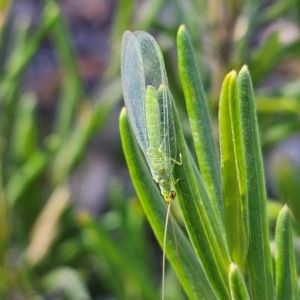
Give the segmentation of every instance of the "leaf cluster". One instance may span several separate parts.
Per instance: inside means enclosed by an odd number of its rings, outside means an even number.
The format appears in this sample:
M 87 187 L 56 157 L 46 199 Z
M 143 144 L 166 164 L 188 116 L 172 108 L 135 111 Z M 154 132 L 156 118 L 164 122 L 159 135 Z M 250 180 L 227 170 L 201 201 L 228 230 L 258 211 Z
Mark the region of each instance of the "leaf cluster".
M 276 244 L 275 269 L 273 265 L 270 247 L 265 183 L 254 96 L 250 74 L 245 64 L 238 74 L 233 70 L 224 79 L 220 95 L 219 114 L 219 129 L 220 163 L 213 135 L 213 129 L 190 38 L 183 24 L 179 29 L 177 35 L 178 64 L 196 155 L 194 160 L 185 141 L 177 110 L 175 104 L 173 109 L 178 147 L 182 157 L 182 165 L 174 165 L 173 178 L 178 180 L 175 185 L 179 207 L 182 214 L 187 237 L 179 226 L 174 225 L 176 241 L 170 227 L 168 231 L 166 253 L 189 299 L 277 299 L 298 299 L 297 276 L 290 218 L 287 206 L 283 208 L 278 218 L 276 228 Z M 151 177 L 137 145 L 124 109 L 120 116 L 120 128 L 123 148 L 133 183 L 149 221 L 160 244 L 162 244 L 166 208 Z

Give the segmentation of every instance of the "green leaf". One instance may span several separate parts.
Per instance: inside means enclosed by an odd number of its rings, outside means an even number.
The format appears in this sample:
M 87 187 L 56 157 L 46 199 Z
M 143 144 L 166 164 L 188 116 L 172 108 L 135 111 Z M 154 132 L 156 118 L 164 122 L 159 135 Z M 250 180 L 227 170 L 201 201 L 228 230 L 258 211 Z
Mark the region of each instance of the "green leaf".
M 184 25 L 181 25 L 178 31 L 177 38 L 179 73 L 185 96 L 187 109 L 193 137 L 198 163 L 209 195 L 219 218 L 221 218 L 221 226 L 223 226 L 223 205 L 221 185 L 221 178 L 219 161 L 214 140 L 211 121 L 207 106 L 206 99 L 199 74 L 195 57 L 190 39 Z
M 14 158 L 18 163 L 23 162 L 28 158 L 37 150 L 37 131 L 36 127 L 35 116 L 36 100 L 33 94 L 26 93 L 22 96 L 18 104 L 15 123 L 14 124 L 12 133 L 11 148 Z
M 298 132 L 299 132 L 299 128 L 300 124 L 298 120 L 296 119 L 290 118 L 290 119 L 285 122 L 284 122 L 277 124 L 265 129 L 261 134 L 262 145 L 264 148 L 269 147 L 269 148 L 282 141 L 286 139 L 286 137 L 294 134 Z
M 136 20 L 135 22 L 136 28 L 140 28 L 146 30 L 157 20 L 157 17 L 162 9 L 163 5 L 165 4 L 165 0 L 154 0 L 147 2 L 143 2 L 139 11 L 140 13 L 136 15 Z
M 21 197 L 31 183 L 41 175 L 48 163 L 51 156 L 51 154 L 46 151 L 36 151 L 23 163 L 21 167 L 16 170 L 7 183 L 4 188 L 5 192 L 5 196 L 7 201 L 7 205 L 9 209 L 12 209 L 16 202 L 21 199 Z
M 48 32 L 52 27 L 57 19 L 59 12 L 59 6 L 55 3 L 51 3 L 46 5 L 43 11 L 42 18 L 42 22 L 37 31 L 33 35 L 29 37 L 23 34 L 27 34 L 27 30 L 22 34 L 21 39 L 28 38 L 25 43 L 21 44 L 25 40 L 19 41 L 22 47 L 16 48 L 10 57 L 8 62 L 6 66 L 7 71 L 3 80 L 0 87 L 1 93 L 1 97 L 8 105 L 12 101 L 12 97 L 20 76 L 24 69 L 38 49 L 42 41 L 45 37 Z
M 277 97 L 279 96 L 273 97 L 275 96 L 258 96 L 260 97 L 256 97 L 256 101 L 257 111 L 260 113 L 270 114 L 271 115 L 275 113 L 286 114 L 294 114 L 299 115 L 300 113 L 300 104 L 297 97 L 283 96 Z
M 243 268 L 247 252 L 248 244 L 248 231 L 247 208 L 245 189 L 245 178 L 243 166 L 244 166 L 243 147 L 241 137 L 241 125 L 240 112 L 237 93 L 236 80 L 236 72 L 232 70 L 225 78 L 223 82 L 220 98 L 219 115 L 220 139 L 223 193 L 225 218 L 225 226 L 228 245 L 233 261 Z
M 278 20 L 278 19 L 282 17 L 295 6 L 295 0 L 278 0 L 280 1 L 275 1 L 266 7 L 264 9 L 260 14 L 253 25 L 257 28 L 261 28 L 261 27 L 271 23 L 273 20 L 273 22 Z
M 294 300 L 299 299 L 298 293 L 297 280 L 297 272 L 296 268 L 294 248 L 293 243 L 293 236 L 288 206 L 286 204 L 282 209 L 278 217 L 276 225 L 275 239 L 276 245 L 275 263 L 276 275 L 276 289 L 278 300 Z
M 76 56 L 73 49 L 71 41 L 71 35 L 61 12 L 59 12 L 56 20 L 51 31 L 57 55 L 60 61 L 63 74 L 62 78 L 63 82 L 58 102 L 58 109 L 54 127 L 55 133 L 59 134 L 62 138 L 66 137 L 71 127 L 75 111 L 80 101 L 86 98 L 86 92 L 85 94 L 83 83 L 80 77 L 78 69 L 76 65 Z M 50 5 L 56 5 L 54 0 L 43 0 Z
M 140 151 L 132 131 L 124 109 L 121 113 L 120 118 L 120 129 L 122 144 L 130 175 L 146 215 L 161 246 L 163 245 L 164 227 L 167 209 L 165 204 L 151 176 Z M 190 299 L 217 299 L 213 290 L 205 275 L 197 257 L 194 252 L 190 244 L 174 220 L 174 225 L 176 240 L 170 227 L 168 230 L 167 237 L 166 254 L 174 269 L 181 283 Z M 187 177 L 176 183 L 176 190 L 179 185 L 188 181 Z M 211 257 L 213 252 L 206 251 Z M 186 198 L 186 201 L 193 201 L 193 199 Z M 182 156 L 186 160 L 186 154 Z
M 113 41 L 114 47 L 111 48 L 111 54 L 109 59 L 109 63 L 106 69 L 105 74 L 105 78 L 110 80 L 115 77 L 119 73 L 120 65 L 120 55 L 121 45 L 123 33 L 125 28 L 130 28 L 131 24 L 132 16 L 134 12 L 134 8 L 135 0 L 125 0 L 123 1 L 118 1 L 115 11 L 114 21 L 112 25 L 111 32 L 111 40 Z
M 73 130 L 64 141 L 59 150 L 54 158 L 52 166 L 51 165 L 52 180 L 55 184 L 63 182 L 73 166 L 77 162 L 79 158 L 82 154 L 88 141 L 89 137 L 87 133 L 90 129 L 91 125 L 92 115 L 93 114 L 92 109 L 88 103 L 85 103 L 82 108 L 79 118 Z
M 280 41 L 278 32 L 273 32 L 260 47 L 256 50 L 251 59 L 248 63 L 249 67 L 252 71 L 253 82 L 256 83 L 260 81 L 267 76 L 274 67 L 279 58 L 281 52 L 282 46 Z
M 0 225 L 1 229 L 0 234 L 0 265 L 3 266 L 5 262 L 6 258 L 7 249 L 9 244 L 9 227 L 7 215 L 6 202 L 2 184 L 2 161 L 0 161 L 0 171 L 1 169 L 0 178 Z M 4 281 L 2 277 L 1 270 L 0 272 L 0 277 L 2 282 Z M 0 151 L 2 152 L 2 150 L 0 147 Z
M 175 165 L 173 175 L 176 180 L 179 179 L 176 185 L 177 197 L 179 205 L 183 215 L 185 224 L 191 241 L 204 269 L 206 275 L 219 299 L 229 299 L 229 289 L 227 276 L 228 270 L 228 266 L 231 262 L 225 238 L 221 229 L 220 221 L 213 206 L 196 165 L 191 156 L 187 148 L 184 138 L 182 129 L 177 111 L 174 104 L 173 109 L 175 128 L 177 135 L 178 148 L 182 157 L 182 165 Z
M 52 165 L 52 178 L 54 183 L 59 183 L 63 181 L 78 161 L 83 154 L 87 144 L 94 134 L 100 130 L 109 114 L 119 100 L 121 91 L 119 87 L 120 80 L 114 80 L 99 94 L 100 101 L 92 106 L 89 101 L 86 101 L 81 105 L 77 122 L 73 129 L 65 140 L 63 140 L 60 148 L 57 152 Z
M 250 300 L 250 299 L 242 273 L 237 264 L 233 263 L 230 266 L 229 279 L 230 289 L 232 300 Z
M 275 297 L 274 292 L 272 262 L 270 252 L 266 206 L 266 194 L 261 152 L 259 140 L 257 119 L 256 114 L 254 97 L 250 75 L 246 64 L 238 74 L 237 83 L 241 112 L 243 144 L 244 145 L 245 167 L 247 187 L 248 214 L 249 224 L 249 249 L 246 263 L 248 269 L 251 292 L 253 299 L 268 299 L 273 300 Z
M 141 299 L 157 299 L 158 295 L 151 280 L 148 279 L 148 274 L 145 273 L 143 268 L 139 267 L 139 261 L 128 251 L 124 248 L 116 247 L 116 243 L 109 235 L 100 224 L 98 224 L 88 215 L 84 213 L 77 215 L 82 229 L 82 236 L 83 242 L 89 252 L 95 255 L 103 260 L 107 260 L 110 266 L 110 272 L 113 276 L 110 279 L 116 278 L 117 281 L 120 280 L 128 283 L 124 287 L 124 293 L 127 294 L 128 285 L 134 285 L 130 288 L 141 292 Z

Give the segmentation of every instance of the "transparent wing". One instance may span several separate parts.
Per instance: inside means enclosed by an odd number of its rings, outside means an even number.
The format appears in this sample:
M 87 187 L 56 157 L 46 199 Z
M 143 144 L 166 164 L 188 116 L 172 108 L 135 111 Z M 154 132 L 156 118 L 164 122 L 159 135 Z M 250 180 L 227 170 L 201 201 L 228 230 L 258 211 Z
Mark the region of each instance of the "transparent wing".
M 144 78 L 145 86 L 151 85 L 157 90 L 160 86 L 162 84 L 166 86 L 168 85 L 163 57 L 159 46 L 156 41 L 152 36 L 145 32 L 142 31 L 138 31 L 134 33 L 138 41 L 141 50 L 144 70 Z
M 122 83 L 124 99 L 130 122 L 140 147 L 144 153 L 147 160 L 151 160 L 147 155 L 149 144 L 146 123 L 145 99 L 146 87 L 150 85 L 158 90 L 160 87 L 160 108 L 158 112 L 158 122 L 160 122 L 160 150 L 163 153 L 165 162 L 164 169 L 172 171 L 174 162 L 169 158 L 176 159 L 176 141 L 174 124 L 172 106 L 173 101 L 172 96 L 169 90 L 163 57 L 159 46 L 154 38 L 146 32 L 138 31 L 133 33 L 126 31 L 123 36 L 121 62 L 121 69 Z
M 177 152 L 177 147 L 172 106 L 173 104 L 173 97 L 168 87 L 168 83 L 162 54 L 158 44 L 152 36 L 144 32 L 137 32 L 136 35 L 141 47 L 144 68 L 145 84 L 146 86 L 151 85 L 158 89 L 159 89 L 158 97 L 159 105 L 159 119 L 160 124 L 159 128 L 161 128 L 160 137 L 160 145 L 159 150 L 163 152 L 164 164 L 163 168 L 171 174 L 174 164 L 174 160 L 176 160 Z
M 128 115 L 131 125 L 140 147 L 144 153 L 148 148 L 148 143 L 146 126 L 145 113 L 145 79 L 141 48 L 134 34 L 129 31 L 126 31 L 123 36 L 122 44 L 121 63 L 121 70 L 122 84 L 124 100 Z

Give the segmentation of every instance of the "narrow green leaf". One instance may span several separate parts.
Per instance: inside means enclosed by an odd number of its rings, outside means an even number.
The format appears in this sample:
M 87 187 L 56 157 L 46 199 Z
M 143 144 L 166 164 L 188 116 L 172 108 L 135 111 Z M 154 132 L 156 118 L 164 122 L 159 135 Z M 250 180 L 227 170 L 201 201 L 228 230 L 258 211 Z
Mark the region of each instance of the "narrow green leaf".
M 5 186 L 5 193 L 9 208 L 11 208 L 22 196 L 29 186 L 45 169 L 54 152 L 56 155 L 51 166 L 55 183 L 58 183 L 65 179 L 65 177 L 82 154 L 88 141 L 103 124 L 112 108 L 113 108 L 120 97 L 120 88 L 115 88 L 121 84 L 119 84 L 119 80 L 114 81 L 100 95 L 101 100 L 92 108 L 88 106 L 81 112 L 80 120 L 68 138 L 60 147 L 57 152 L 58 142 L 55 135 L 46 142 L 50 142 L 45 151 L 38 151 L 32 154 L 16 172 L 12 176 Z
M 284 1 L 275 1 L 270 5 L 269 5 L 262 10 L 259 15 L 256 22 L 255 21 L 254 26 L 257 28 L 261 28 L 261 27 L 271 23 L 273 21 L 275 21 L 282 17 L 292 8 L 294 8 L 296 0 L 286 0 Z
M 37 149 L 37 130 L 35 120 L 35 114 L 36 100 L 33 94 L 26 93 L 22 96 L 18 104 L 14 126 L 13 127 L 11 143 L 11 148 L 14 158 L 18 163 L 23 162 L 33 154 Z
M 173 175 L 175 180 L 181 178 L 176 184 L 177 197 L 184 219 L 187 230 L 191 241 L 204 269 L 206 275 L 219 299 L 229 299 L 229 288 L 227 276 L 228 272 L 228 267 L 231 262 L 225 238 L 221 229 L 220 220 L 217 216 L 199 172 L 186 146 L 177 110 L 174 104 L 173 109 L 175 128 L 177 135 L 178 148 L 182 157 L 182 165 L 175 165 Z
M 298 24 L 300 24 L 300 19 L 299 21 L 300 17 L 299 19 L 300 15 L 300 5 L 299 1 L 295 0 L 294 3 L 295 7 L 294 5 L 295 9 L 295 12 L 296 10 Z
M 276 245 L 275 263 L 276 275 L 276 289 L 278 300 L 294 300 L 299 299 L 297 281 L 297 272 L 296 268 L 294 248 L 293 243 L 293 236 L 288 206 L 286 204 L 282 209 L 278 217 L 276 225 L 275 239 Z
M 7 250 L 9 243 L 9 230 L 7 214 L 6 201 L 3 188 L 2 181 L 2 161 L 0 161 L 0 229 L 1 227 L 0 236 L 0 264 L 2 267 L 5 263 Z M 0 149 L 1 153 L 2 151 L 1 147 Z M 2 279 L 2 277 L 0 274 L 0 278 Z M 2 145 L 0 143 L 0 148 Z M 2 282 L 5 280 L 1 280 Z
M 14 105 L 17 99 L 18 88 L 20 84 L 20 80 L 18 80 L 18 75 L 14 79 L 13 74 L 22 62 L 23 58 L 24 51 L 28 38 L 30 30 L 30 19 L 26 16 L 20 16 L 14 23 L 10 34 L 6 33 L 8 36 L 6 43 L 3 47 L 0 47 L 0 63 L 3 67 L 0 83 L 0 101 L 3 106 L 0 125 L 1 135 L 6 136 L 10 136 L 12 128 L 12 120 L 14 116 L 15 112 L 15 105 L 8 106 L 7 103 L 12 103 L 12 101 Z M 4 165 L 7 163 L 5 159 Z M 7 49 L 3 48 L 6 47 Z
M 238 74 L 237 83 L 241 112 L 242 124 L 242 130 L 245 160 L 245 167 L 247 187 L 248 214 L 249 224 L 249 246 L 246 264 L 248 269 L 251 292 L 253 299 L 268 299 L 273 300 L 275 297 L 274 292 L 272 264 L 270 251 L 266 207 L 266 194 L 261 152 L 259 140 L 257 119 L 256 114 L 254 97 L 250 75 L 246 64 Z
M 229 107 L 231 123 L 231 126 L 233 137 L 234 152 L 236 164 L 236 169 L 237 171 L 241 205 L 243 221 L 244 230 L 246 246 L 245 247 L 247 253 L 249 241 L 249 229 L 248 208 L 247 197 L 246 193 L 247 185 L 246 179 L 245 160 L 245 155 L 243 142 L 242 127 L 242 122 L 241 109 L 238 95 L 237 91 L 236 78 L 236 74 L 230 78 L 230 83 L 229 96 L 231 100 L 229 103 Z
M 232 300 L 250 300 L 250 299 L 246 286 L 242 273 L 237 264 L 233 263 L 230 266 L 229 279 L 230 289 Z
M 136 28 L 140 28 L 144 30 L 146 30 L 155 22 L 157 17 L 162 9 L 162 7 L 165 3 L 165 1 L 163 0 L 151 0 L 153 1 L 145 2 L 143 3 L 141 9 L 140 7 L 140 12 L 137 17 L 137 21 L 135 22 Z
M 15 87 L 14 85 L 18 83 L 18 79 L 24 69 L 28 63 L 39 47 L 41 42 L 45 37 L 48 32 L 52 27 L 58 17 L 59 9 L 58 5 L 55 3 L 51 3 L 46 5 L 43 11 L 42 18 L 42 23 L 39 28 L 26 42 L 21 49 L 14 49 L 15 52 L 11 55 L 6 67 L 7 72 L 5 78 L 1 84 L 1 87 L 0 87 L 3 99 L 8 103 L 12 100 L 10 96 L 11 96 Z M 11 84 L 13 81 L 13 85 Z
M 281 53 L 282 56 L 289 57 L 298 57 L 300 52 L 299 53 L 300 45 L 300 39 L 297 39 L 292 42 L 286 45 L 286 44 L 282 46 Z M 300 8 L 300 5 L 299 6 Z
M 105 78 L 109 80 L 116 77 L 116 74 L 119 74 L 120 68 L 120 52 L 123 33 L 125 29 L 131 27 L 130 21 L 133 19 L 132 16 L 134 12 L 134 8 L 135 0 L 124 0 L 122 1 L 118 1 L 115 11 L 114 20 L 112 24 L 111 32 L 111 36 L 110 38 L 114 45 L 111 49 L 111 53 L 108 65 L 105 72 Z
M 299 132 L 300 122 L 296 119 L 291 118 L 284 123 L 280 123 L 267 128 L 265 128 L 264 132 L 262 132 L 261 136 L 262 146 L 265 148 L 270 148 L 276 144 L 286 139 L 287 136 L 290 136 Z
M 248 234 L 246 230 L 248 223 L 246 218 L 245 183 L 240 161 L 244 158 L 241 155 L 243 151 L 241 141 L 241 128 L 236 83 L 236 72 L 232 70 L 225 78 L 223 82 L 220 98 L 219 116 L 220 138 L 220 149 L 221 155 L 222 177 L 225 220 L 225 226 L 228 245 L 233 261 L 243 268 L 246 256 L 248 243 Z
M 196 153 L 202 176 L 215 210 L 222 221 L 221 227 L 223 224 L 223 205 L 221 185 L 221 178 L 219 161 L 213 136 L 212 126 L 207 106 L 206 99 L 199 74 L 195 57 L 190 39 L 184 25 L 181 25 L 178 31 L 177 38 L 178 57 L 179 73 L 185 97 Z
M 94 98 L 95 104 L 93 108 L 93 115 L 91 123 L 90 131 L 88 133 L 90 137 L 96 134 L 104 124 L 113 108 L 119 103 L 122 92 L 120 86 L 121 86 L 120 82 L 120 78 L 116 78 L 118 79 L 112 80 L 102 89 L 100 93 L 96 94 Z
M 253 82 L 256 83 L 258 82 L 268 75 L 270 71 L 274 68 L 274 66 L 278 60 L 282 47 L 280 41 L 278 32 L 275 32 L 270 35 L 262 45 L 256 51 L 251 59 L 248 63 L 249 67 L 252 71 Z
M 76 57 L 71 43 L 70 32 L 60 11 L 51 31 L 57 55 L 61 63 L 63 74 L 63 81 L 62 90 L 60 93 L 60 98 L 58 102 L 58 111 L 53 130 L 63 138 L 65 138 L 71 126 L 74 114 L 80 100 L 83 100 L 86 96 L 81 78 L 80 77 L 78 69 L 76 65 Z M 55 5 L 55 0 L 43 0 L 50 5 Z
M 167 211 L 166 206 L 151 176 L 143 158 L 131 129 L 124 109 L 121 113 L 120 118 L 120 128 L 122 144 L 130 174 L 134 185 L 144 210 L 147 216 L 161 247 L 163 243 L 163 237 L 164 225 Z M 174 240 L 174 236 L 170 227 L 167 236 L 166 254 L 174 269 L 181 283 L 190 299 L 217 299 L 205 275 L 197 257 L 194 252 L 190 244 L 176 223 L 174 223 L 176 242 Z M 176 191 L 179 183 L 188 181 L 185 177 L 183 180 L 179 180 L 176 186 Z M 212 257 L 212 252 L 208 254 Z M 186 201 L 194 199 L 186 199 Z
M 284 114 L 282 113 L 290 114 L 294 114 L 299 115 L 300 113 L 300 104 L 297 97 L 289 96 L 275 96 L 277 97 L 271 96 L 260 96 L 256 98 L 257 111 L 260 113 L 265 113 L 272 114 L 277 113 Z
M 85 101 L 81 106 L 80 113 L 78 119 L 78 121 L 66 140 L 64 140 L 54 159 L 52 166 L 52 178 L 55 183 L 62 182 L 84 152 L 84 150 L 88 142 L 104 123 L 110 112 L 116 104 L 120 97 L 121 91 L 119 87 L 120 83 L 119 79 L 114 81 L 113 81 L 103 90 L 99 96 L 100 100 L 94 105 L 92 107 L 89 101 Z
M 157 299 L 159 293 L 155 290 L 153 282 L 147 278 L 148 276 L 139 265 L 139 261 L 124 249 L 120 249 L 116 247 L 115 243 L 101 225 L 93 221 L 91 217 L 83 213 L 78 215 L 79 222 L 82 228 L 82 237 L 84 245 L 87 247 L 89 253 L 92 253 L 96 255 L 100 258 L 102 257 L 106 259 L 110 265 L 112 270 L 117 269 L 118 273 L 113 275 L 116 277 L 120 276 L 121 271 L 121 278 L 126 276 L 125 282 L 126 281 L 133 285 L 133 289 L 139 289 L 143 299 Z
M 51 172 L 52 174 L 52 179 L 55 184 L 63 182 L 73 166 L 77 162 L 85 147 L 89 138 L 87 133 L 90 129 L 92 117 L 92 108 L 88 103 L 84 103 L 87 104 L 82 107 L 78 122 L 73 130 L 66 140 L 63 143 L 54 159 Z
M 16 170 L 7 183 L 4 188 L 8 207 L 10 210 L 21 197 L 31 183 L 44 171 L 46 166 L 49 161 L 50 157 L 49 153 L 45 152 L 37 151 L 30 156 L 19 169 Z

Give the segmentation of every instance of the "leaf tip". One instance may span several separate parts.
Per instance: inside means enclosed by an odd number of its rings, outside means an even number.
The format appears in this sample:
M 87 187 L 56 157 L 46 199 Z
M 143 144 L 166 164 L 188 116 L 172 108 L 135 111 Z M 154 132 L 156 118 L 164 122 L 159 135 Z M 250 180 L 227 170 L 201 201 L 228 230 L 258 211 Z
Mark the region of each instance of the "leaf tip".
M 121 109 L 120 116 L 120 120 L 121 120 L 127 117 L 127 112 L 125 106 Z
M 50 17 L 54 19 L 56 19 L 58 16 L 60 12 L 60 8 L 57 3 L 53 2 L 49 2 L 46 7 L 46 12 L 48 16 L 49 17 Z
M 236 70 L 232 70 L 229 74 L 231 75 L 229 76 L 236 78 L 237 75 L 237 71 Z
M 241 72 L 249 72 L 248 67 L 246 64 L 244 64 L 240 71 Z
M 248 85 L 251 80 L 251 78 L 249 70 L 247 65 L 245 63 L 239 72 L 238 71 L 238 76 L 237 76 L 241 82 L 247 82 Z
M 178 33 L 180 33 L 182 31 L 186 31 L 186 29 L 185 24 L 181 24 L 179 28 Z
M 234 272 L 237 268 L 237 264 L 234 262 L 230 264 L 230 272 Z
M 287 214 L 289 214 L 289 208 L 287 204 L 285 204 L 282 208 L 280 212 L 280 215 Z

